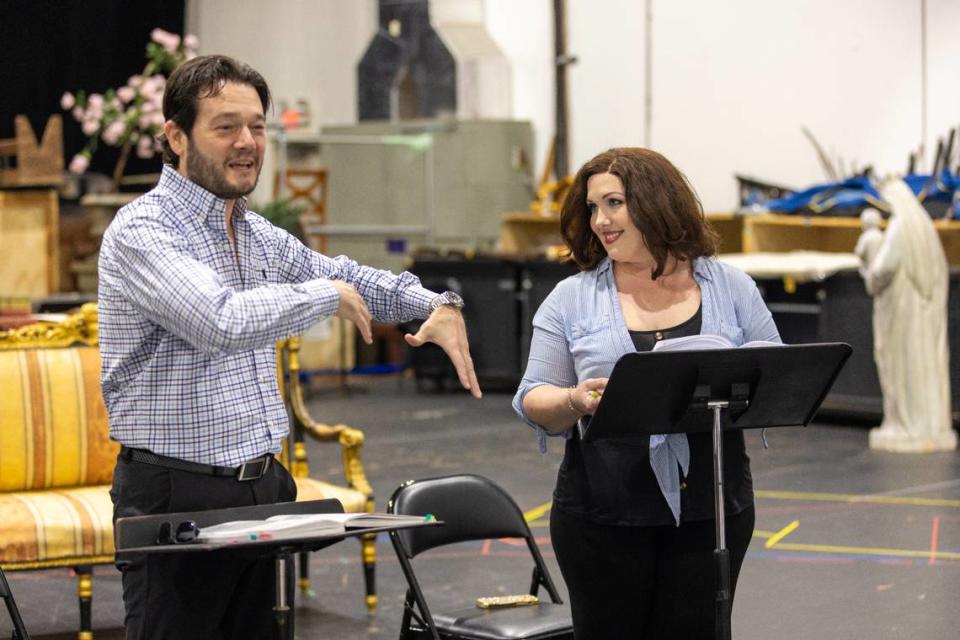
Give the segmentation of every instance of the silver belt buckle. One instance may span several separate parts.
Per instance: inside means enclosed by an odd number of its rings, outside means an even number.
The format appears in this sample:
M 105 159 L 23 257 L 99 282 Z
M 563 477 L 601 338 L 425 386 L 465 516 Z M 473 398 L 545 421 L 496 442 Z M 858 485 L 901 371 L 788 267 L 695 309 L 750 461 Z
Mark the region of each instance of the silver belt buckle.
M 272 456 L 265 455 L 258 459 L 242 463 L 239 468 L 237 474 L 237 481 L 248 481 L 258 479 L 264 475 L 269 467 Z

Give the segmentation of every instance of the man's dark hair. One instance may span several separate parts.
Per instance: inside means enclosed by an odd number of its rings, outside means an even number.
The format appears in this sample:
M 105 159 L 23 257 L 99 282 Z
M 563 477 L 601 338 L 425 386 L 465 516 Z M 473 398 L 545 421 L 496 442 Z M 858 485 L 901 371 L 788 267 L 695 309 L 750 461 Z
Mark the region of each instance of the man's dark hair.
M 719 236 L 705 220 L 700 202 L 685 176 L 661 154 L 646 148 L 614 148 L 600 154 L 583 165 L 566 195 L 560 217 L 561 233 L 574 261 L 582 271 L 595 268 L 608 254 L 590 226 L 590 211 L 587 205 L 587 182 L 592 175 L 606 173 L 617 176 L 623 183 L 625 203 L 633 223 L 640 232 L 656 264 L 652 274 L 654 280 L 663 274 L 668 257 L 687 260 L 716 254 Z
M 183 63 L 172 72 L 166 84 L 163 99 L 163 115 L 165 120 L 171 120 L 190 137 L 197 116 L 199 100 L 219 94 L 226 82 L 232 82 L 251 86 L 258 92 L 265 115 L 272 101 L 267 83 L 259 73 L 247 65 L 232 58 L 221 55 L 209 55 L 194 58 Z M 163 151 L 163 161 L 177 169 L 179 163 L 179 156 L 173 152 L 165 136 L 161 136 Z

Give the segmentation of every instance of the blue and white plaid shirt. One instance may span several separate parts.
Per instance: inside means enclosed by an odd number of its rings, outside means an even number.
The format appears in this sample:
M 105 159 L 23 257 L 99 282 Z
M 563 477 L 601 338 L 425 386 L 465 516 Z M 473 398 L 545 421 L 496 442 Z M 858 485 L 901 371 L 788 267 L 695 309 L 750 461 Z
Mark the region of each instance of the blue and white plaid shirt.
M 395 322 L 427 317 L 433 293 L 423 288 L 418 278 L 408 272 L 398 275 L 360 265 L 344 256 L 330 258 L 315 252 L 247 208 L 245 198 L 237 199 L 233 212 L 237 252 L 228 238 L 225 220 L 225 202 L 166 166 L 155 189 L 120 210 L 103 237 L 99 262 L 99 329 L 102 392 L 109 416 L 111 438 L 129 447 L 142 448 L 158 454 L 207 464 L 234 466 L 268 452 L 277 453 L 288 430 L 288 419 L 277 385 L 275 341 L 301 333 L 324 317 L 334 315 L 340 298 L 330 279 L 351 283 L 365 300 L 376 320 Z

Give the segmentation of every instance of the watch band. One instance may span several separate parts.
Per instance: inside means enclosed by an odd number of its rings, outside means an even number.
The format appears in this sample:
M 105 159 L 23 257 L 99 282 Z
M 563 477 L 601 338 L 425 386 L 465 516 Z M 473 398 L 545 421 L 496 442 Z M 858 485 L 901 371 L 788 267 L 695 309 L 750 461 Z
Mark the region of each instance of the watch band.
M 431 314 L 441 306 L 451 306 L 458 310 L 462 309 L 464 305 L 462 297 L 454 291 L 446 291 L 432 298 L 429 307 L 429 311 Z

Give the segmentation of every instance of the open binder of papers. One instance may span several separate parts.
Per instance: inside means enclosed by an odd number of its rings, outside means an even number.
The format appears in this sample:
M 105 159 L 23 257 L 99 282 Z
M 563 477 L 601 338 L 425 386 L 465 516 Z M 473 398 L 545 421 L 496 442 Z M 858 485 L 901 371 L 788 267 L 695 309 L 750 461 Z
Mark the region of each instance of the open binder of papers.
M 715 349 L 770 347 L 785 346 L 780 343 L 759 340 L 748 342 L 738 347 L 726 337 L 710 334 L 699 334 L 666 339 L 655 343 L 653 350 L 658 351 L 698 350 Z
M 384 526 L 418 524 L 429 520 L 430 516 L 416 516 L 380 513 L 309 513 L 307 514 L 284 514 L 272 516 L 262 520 L 236 520 L 201 528 L 198 532 L 196 541 L 200 543 L 235 543 L 273 539 L 289 539 L 327 535 L 332 537 L 343 534 L 350 528 L 366 528 Z

